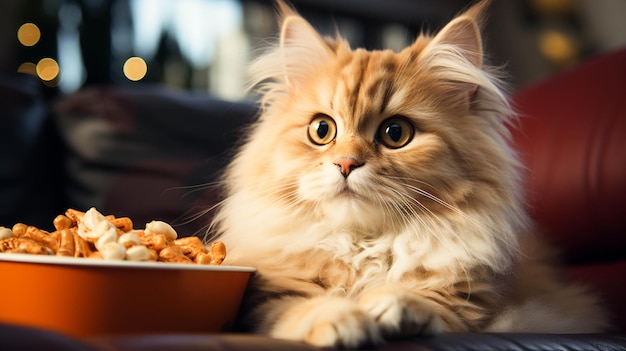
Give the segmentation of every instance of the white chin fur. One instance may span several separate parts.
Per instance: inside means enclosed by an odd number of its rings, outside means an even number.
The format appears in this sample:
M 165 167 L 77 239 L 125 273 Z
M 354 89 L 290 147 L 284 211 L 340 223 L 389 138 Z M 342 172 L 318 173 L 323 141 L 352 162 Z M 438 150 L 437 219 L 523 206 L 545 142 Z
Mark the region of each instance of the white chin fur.
M 346 180 L 334 165 L 327 165 L 320 171 L 302 177 L 299 184 L 298 194 L 301 199 L 319 203 L 318 207 L 326 219 L 336 227 L 378 228 L 384 219 L 384 210 L 380 208 L 380 203 L 374 197 L 376 184 L 373 184 L 367 168 L 363 167 L 353 171 Z

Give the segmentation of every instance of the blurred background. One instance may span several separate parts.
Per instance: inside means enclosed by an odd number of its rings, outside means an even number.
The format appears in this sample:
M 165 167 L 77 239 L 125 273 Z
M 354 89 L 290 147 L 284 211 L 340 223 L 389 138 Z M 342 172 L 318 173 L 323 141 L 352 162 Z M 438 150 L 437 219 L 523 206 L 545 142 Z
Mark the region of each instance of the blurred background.
M 273 4 L 268 0 L 5 0 L 0 2 L 0 73 L 5 74 L 23 73 L 37 76 L 49 95 L 69 94 L 89 85 L 127 85 L 149 83 L 159 83 L 170 87 L 210 93 L 222 98 L 233 100 L 245 99 L 245 66 L 257 54 L 259 46 L 276 32 Z M 593 55 L 626 45 L 626 0 L 495 0 L 491 10 L 491 15 L 486 33 L 486 44 L 493 63 L 506 66 L 513 87 L 521 86 L 568 67 Z M 397 50 L 407 45 L 422 31 L 435 31 L 472 2 L 467 0 L 291 0 L 298 11 L 324 33 L 332 35 L 338 29 L 353 45 L 373 49 L 391 48 Z
M 241 125 L 258 111 L 246 89 L 246 65 L 260 53 L 259 48 L 277 34 L 273 4 L 270 0 L 0 0 L 0 226 L 21 222 L 46 228 L 54 217 L 69 207 L 85 210 L 93 205 L 105 213 L 129 216 L 140 222 L 158 218 L 171 222 L 199 205 L 203 214 L 215 195 L 198 190 L 197 185 L 210 182 L 228 159 L 227 147 L 238 137 Z M 626 0 L 493 0 L 485 36 L 490 62 L 506 67 L 513 89 L 526 85 L 601 53 L 626 46 Z M 337 30 L 356 47 L 399 50 L 412 42 L 421 31 L 435 32 L 470 4 L 471 0 L 291 0 L 298 11 L 322 32 L 333 36 Z M 202 225 L 202 221 L 182 221 L 190 226 Z M 199 228 L 185 229 L 189 234 Z

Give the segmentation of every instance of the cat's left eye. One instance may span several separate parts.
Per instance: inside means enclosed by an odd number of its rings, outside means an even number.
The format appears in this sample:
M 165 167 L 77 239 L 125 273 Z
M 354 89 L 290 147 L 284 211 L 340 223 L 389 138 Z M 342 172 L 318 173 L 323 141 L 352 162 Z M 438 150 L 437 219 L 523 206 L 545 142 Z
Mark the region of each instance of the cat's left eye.
M 337 132 L 335 121 L 329 116 L 322 114 L 317 114 L 310 123 L 308 129 L 308 136 L 311 142 L 318 145 L 324 145 L 328 144 L 334 140 Z
M 412 139 L 415 133 L 415 129 L 412 123 L 405 118 L 401 117 L 393 117 L 384 121 L 380 126 L 377 133 L 377 139 L 384 145 L 389 148 L 394 149 L 400 148 L 408 144 Z

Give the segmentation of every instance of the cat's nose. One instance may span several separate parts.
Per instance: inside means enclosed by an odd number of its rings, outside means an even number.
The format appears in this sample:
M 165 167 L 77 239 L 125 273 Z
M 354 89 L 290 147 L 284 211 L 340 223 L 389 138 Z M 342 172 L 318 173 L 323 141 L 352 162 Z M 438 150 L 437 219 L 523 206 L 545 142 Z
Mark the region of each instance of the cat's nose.
M 363 165 L 359 161 L 352 157 L 341 157 L 336 159 L 333 163 L 339 167 L 341 174 L 345 177 L 343 178 L 347 178 L 352 171 Z

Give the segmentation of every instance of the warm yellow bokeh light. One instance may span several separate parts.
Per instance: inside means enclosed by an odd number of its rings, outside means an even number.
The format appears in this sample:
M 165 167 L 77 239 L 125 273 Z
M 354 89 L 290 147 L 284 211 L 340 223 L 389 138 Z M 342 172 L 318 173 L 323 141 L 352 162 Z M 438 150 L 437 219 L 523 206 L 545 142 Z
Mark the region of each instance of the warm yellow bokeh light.
M 19 42 L 23 45 L 28 47 L 33 46 L 39 42 L 41 35 L 41 33 L 37 25 L 30 23 L 24 23 L 18 30 L 17 35 Z
M 58 76 L 59 72 L 59 66 L 57 62 L 53 59 L 49 58 L 43 58 L 37 63 L 36 70 L 37 74 L 41 80 L 45 81 L 49 81 L 54 80 Z
M 138 81 L 144 78 L 147 73 L 147 65 L 145 61 L 141 58 L 137 57 L 131 57 L 124 63 L 123 70 L 124 74 L 129 80 L 134 81 Z
M 17 72 L 20 73 L 30 74 L 36 76 L 37 74 L 36 70 L 36 66 L 34 63 L 30 62 L 24 62 L 18 67 Z
M 576 44 L 572 38 L 565 34 L 557 31 L 547 31 L 542 33 L 540 37 L 539 44 L 542 54 L 552 61 L 558 64 L 564 64 L 574 59 L 577 54 L 577 48 Z

